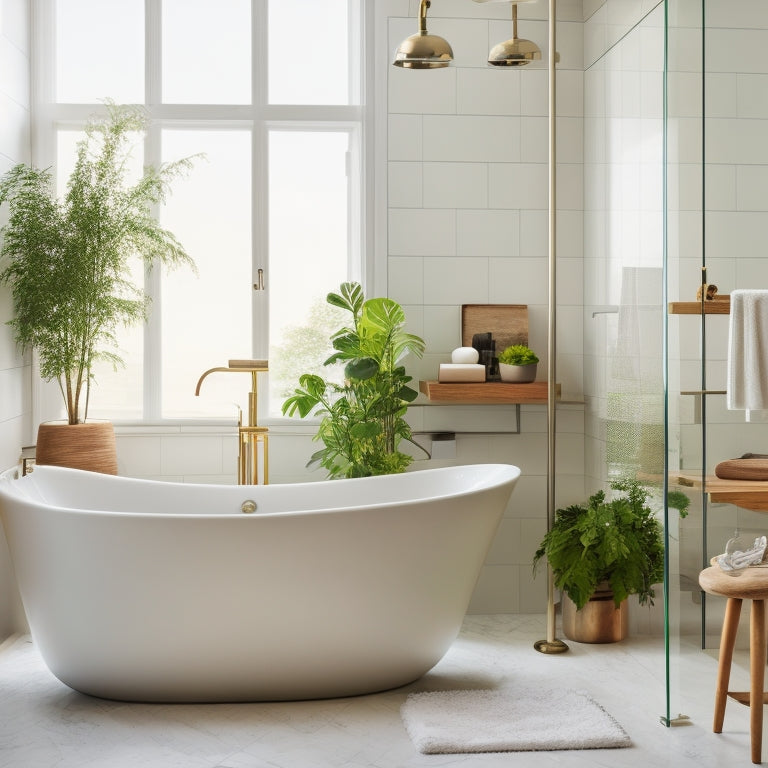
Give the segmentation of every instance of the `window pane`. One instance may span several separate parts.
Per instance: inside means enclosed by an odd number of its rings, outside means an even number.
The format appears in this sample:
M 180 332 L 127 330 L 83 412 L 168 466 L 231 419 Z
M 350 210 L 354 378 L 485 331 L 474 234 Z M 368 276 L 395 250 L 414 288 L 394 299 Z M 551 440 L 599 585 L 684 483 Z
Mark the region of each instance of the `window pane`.
M 126 328 L 122 326 L 117 328 L 118 347 L 110 347 L 108 351 L 116 353 L 123 361 L 125 365 L 114 368 L 111 363 L 97 362 L 93 368 L 94 384 L 91 392 L 88 415 L 93 418 L 107 418 L 115 421 L 140 419 L 143 414 L 143 375 L 144 325 L 140 324 Z M 66 192 L 67 182 L 75 163 L 77 142 L 84 138 L 83 131 L 63 130 L 58 133 L 57 152 L 57 194 L 62 197 Z M 142 136 L 136 133 L 125 182 L 132 185 L 141 178 L 143 158 Z M 130 262 L 130 281 L 139 288 L 144 286 L 143 262 L 137 257 Z
M 58 0 L 56 20 L 56 98 L 58 102 L 75 103 L 94 103 L 109 97 L 119 103 L 144 103 L 144 0 Z
M 349 136 L 347 132 L 275 131 L 269 135 L 269 247 L 270 259 L 266 282 L 269 293 L 270 358 L 270 416 L 279 416 L 282 401 L 297 386 L 299 374 L 312 371 L 325 374 L 321 365 L 331 352 L 328 342 L 329 333 L 339 328 L 338 315 L 330 314 L 325 299 L 328 292 L 338 290 L 340 283 L 348 279 L 348 184 L 346 169 Z
M 273 104 L 350 104 L 348 18 L 348 0 L 270 0 L 268 31 L 269 102 Z
M 209 367 L 226 366 L 229 359 L 252 356 L 251 325 L 252 274 L 251 233 L 251 133 L 247 131 L 164 130 L 162 135 L 164 159 L 172 160 L 203 152 L 206 158 L 197 161 L 189 176 L 177 181 L 162 213 L 162 223 L 176 235 L 196 262 L 198 275 L 185 267 L 163 274 L 162 301 L 162 417 L 167 418 L 218 416 L 236 416 L 235 402 L 246 408 L 250 379 L 246 375 L 218 374 L 207 378 L 198 398 L 194 394 L 196 381 Z
M 208 0 L 163 0 L 162 42 L 163 60 L 163 101 L 167 103 L 247 104 L 251 102 L 251 21 L 249 0 L 218 0 L 214 4 Z

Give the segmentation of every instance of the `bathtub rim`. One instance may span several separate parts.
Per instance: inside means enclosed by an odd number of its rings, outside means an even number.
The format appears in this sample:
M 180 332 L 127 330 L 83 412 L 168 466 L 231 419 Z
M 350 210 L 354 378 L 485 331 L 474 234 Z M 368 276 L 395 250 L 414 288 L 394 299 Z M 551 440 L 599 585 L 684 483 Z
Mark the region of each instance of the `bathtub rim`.
M 323 484 L 345 484 L 345 488 L 373 483 L 382 484 L 395 482 L 407 475 L 426 474 L 437 478 L 441 475 L 455 475 L 464 470 L 480 473 L 493 470 L 488 479 L 463 489 L 429 496 L 425 494 L 414 497 L 404 497 L 396 500 L 384 499 L 369 503 L 348 501 L 320 506 L 307 506 L 297 509 L 259 512 L 250 514 L 239 511 L 202 512 L 93 509 L 51 503 L 23 491 L 23 484 L 34 486 L 34 472 L 24 477 L 7 478 L 4 472 L 0 477 L 0 501 L 4 495 L 16 503 L 63 513 L 116 517 L 195 519 L 270 518 L 320 514 L 342 513 L 348 510 L 366 512 L 421 503 L 430 503 L 473 496 L 480 490 L 487 490 L 510 483 L 516 484 L 523 472 L 514 464 L 489 462 L 412 470 L 408 472 L 359 478 L 347 478 L 267 485 L 242 485 L 158 480 L 97 473 L 50 465 L 40 465 L 35 471 L 42 469 L 44 476 L 92 479 L 101 484 L 149 490 L 153 488 L 182 489 L 187 493 L 194 489 L 233 494 L 239 489 L 245 495 L 249 490 L 255 493 L 274 493 L 265 489 L 280 488 L 279 493 L 288 493 L 298 487 L 305 488 Z M 3 507 L 0 503 L 0 518 Z

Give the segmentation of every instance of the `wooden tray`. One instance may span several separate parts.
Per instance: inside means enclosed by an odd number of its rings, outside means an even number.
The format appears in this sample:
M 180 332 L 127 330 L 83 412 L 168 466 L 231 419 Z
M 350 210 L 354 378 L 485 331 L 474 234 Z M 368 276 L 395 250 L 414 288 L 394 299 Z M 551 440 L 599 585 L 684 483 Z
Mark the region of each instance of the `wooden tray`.
M 464 304 L 462 308 L 462 346 L 472 346 L 473 334 L 491 332 L 496 342 L 496 350 L 499 354 L 508 346 L 515 344 L 528 344 L 528 305 L 476 304 Z

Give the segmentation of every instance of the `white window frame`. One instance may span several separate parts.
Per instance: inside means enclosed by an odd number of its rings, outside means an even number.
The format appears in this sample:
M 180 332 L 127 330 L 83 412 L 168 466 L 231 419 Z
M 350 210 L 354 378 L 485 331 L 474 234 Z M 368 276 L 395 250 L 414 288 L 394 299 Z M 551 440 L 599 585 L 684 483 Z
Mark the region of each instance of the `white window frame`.
M 350 83 L 356 105 L 273 105 L 267 103 L 267 0 L 251 0 L 252 33 L 252 105 L 208 105 L 162 104 L 161 99 L 162 68 L 161 43 L 162 0 L 144 0 L 145 26 L 145 104 L 151 121 L 145 142 L 146 163 L 160 163 L 160 136 L 163 128 L 216 130 L 246 127 L 252 130 L 252 266 L 255 283 L 258 268 L 267 269 L 268 256 L 267 139 L 269 129 L 338 130 L 351 132 L 351 148 L 349 210 L 350 232 L 350 278 L 359 280 L 368 294 L 382 282 L 374 277 L 373 192 L 373 93 L 374 75 L 372 63 L 373 39 L 374 0 L 350 2 L 350 57 L 359 57 L 361 78 Z M 63 127 L 80 128 L 104 106 L 97 104 L 57 104 L 55 100 L 55 20 L 56 4 L 54 0 L 32 0 L 32 163 L 39 167 L 56 167 L 56 133 Z M 161 349 L 159 270 L 150 271 L 146 285 L 154 306 L 144 336 L 143 418 L 122 424 L 156 425 L 195 424 L 215 425 L 231 423 L 231 419 L 162 419 L 161 411 L 160 355 Z M 268 328 L 269 292 L 253 292 L 253 358 L 267 358 L 268 335 L 257 335 L 256 328 Z M 59 417 L 58 388 L 39 382 L 33 397 L 33 409 L 39 421 Z M 269 425 L 296 423 L 289 420 L 263 418 Z

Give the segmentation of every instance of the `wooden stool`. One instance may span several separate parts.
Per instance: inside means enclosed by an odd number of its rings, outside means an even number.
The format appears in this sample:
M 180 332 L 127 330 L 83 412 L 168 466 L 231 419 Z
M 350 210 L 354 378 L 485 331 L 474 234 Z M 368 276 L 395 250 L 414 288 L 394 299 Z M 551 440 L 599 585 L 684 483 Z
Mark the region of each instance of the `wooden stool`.
M 768 597 L 768 568 L 748 568 L 743 570 L 739 576 L 730 576 L 715 565 L 702 571 L 699 576 L 699 584 L 706 593 L 728 597 L 722 630 L 714 708 L 713 732 L 722 733 L 727 695 L 744 704 L 749 704 L 750 710 L 751 757 L 753 763 L 761 763 L 763 704 L 768 702 L 764 690 L 764 680 L 766 661 L 766 622 L 765 601 Z M 750 619 L 750 692 L 732 692 L 728 690 L 732 658 L 743 598 L 752 600 Z

